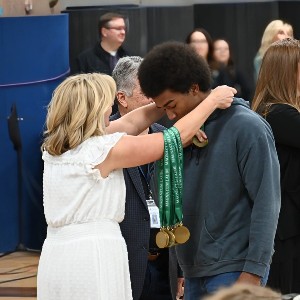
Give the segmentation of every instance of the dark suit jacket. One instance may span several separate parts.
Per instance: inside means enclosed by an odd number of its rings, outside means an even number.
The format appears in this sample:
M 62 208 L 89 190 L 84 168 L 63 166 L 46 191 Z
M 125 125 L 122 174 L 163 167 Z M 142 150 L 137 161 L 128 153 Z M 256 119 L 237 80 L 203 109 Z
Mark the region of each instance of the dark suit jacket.
M 112 56 L 101 47 L 100 42 L 97 42 L 94 47 L 86 50 L 79 54 L 77 58 L 77 73 L 90 73 L 97 72 L 106 74 L 111 75 L 113 70 L 110 65 L 110 57 Z M 129 55 L 122 47 L 120 47 L 117 52 L 117 57 L 119 58 Z
M 150 234 L 150 219 L 146 201 L 146 196 L 144 192 L 141 176 L 138 167 L 128 168 L 123 170 L 126 186 L 126 193 L 125 216 L 124 220 L 120 225 L 122 233 L 127 245 L 131 282 L 133 294 L 133 300 L 139 300 L 143 288 L 144 282 L 148 259 L 148 254 Z M 175 300 L 176 290 L 174 295 L 174 291 L 177 286 L 177 262 L 174 257 L 174 255 L 169 255 L 169 259 L 173 259 L 169 264 L 169 270 L 171 280 L 171 286 L 173 297 Z M 152 133 L 163 131 L 166 128 L 156 123 L 151 126 Z M 121 114 L 117 113 L 110 117 L 110 120 L 115 120 L 119 118 Z

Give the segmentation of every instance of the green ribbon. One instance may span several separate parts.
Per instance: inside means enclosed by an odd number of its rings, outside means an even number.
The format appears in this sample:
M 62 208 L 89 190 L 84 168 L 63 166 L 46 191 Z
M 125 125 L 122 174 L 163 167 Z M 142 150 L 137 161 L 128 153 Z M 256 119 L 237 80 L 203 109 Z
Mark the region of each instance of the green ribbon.
M 181 223 L 183 218 L 182 209 L 183 183 L 183 150 L 180 135 L 176 127 L 171 127 L 163 132 L 164 134 L 164 157 L 159 161 L 158 165 L 159 187 L 159 208 L 161 224 L 161 227 L 166 228 L 173 227 Z

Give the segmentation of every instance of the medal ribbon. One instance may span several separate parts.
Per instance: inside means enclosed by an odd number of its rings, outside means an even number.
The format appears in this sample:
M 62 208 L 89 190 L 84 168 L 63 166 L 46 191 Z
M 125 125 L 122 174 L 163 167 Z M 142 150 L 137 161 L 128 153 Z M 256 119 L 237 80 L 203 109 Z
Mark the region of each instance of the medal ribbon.
M 182 209 L 183 181 L 183 150 L 180 135 L 176 127 L 172 127 L 169 129 L 164 131 L 164 157 L 158 162 L 159 186 L 159 208 L 161 224 L 162 228 L 169 228 L 181 223 L 183 218 Z

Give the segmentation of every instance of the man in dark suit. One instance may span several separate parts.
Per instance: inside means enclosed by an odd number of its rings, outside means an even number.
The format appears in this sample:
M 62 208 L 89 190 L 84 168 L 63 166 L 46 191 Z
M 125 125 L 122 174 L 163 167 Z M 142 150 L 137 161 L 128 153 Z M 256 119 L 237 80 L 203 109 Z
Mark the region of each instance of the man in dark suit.
M 114 68 L 118 60 L 123 57 L 129 55 L 122 46 L 126 37 L 126 25 L 129 21 L 122 15 L 115 12 L 109 12 L 102 15 L 99 19 L 98 28 L 100 39 L 93 47 L 85 50 L 79 54 L 76 60 L 77 62 L 77 70 L 74 72 L 83 73 L 90 73 L 97 72 L 111 75 Z M 117 112 L 117 105 L 113 105 L 113 113 Z
M 153 176 L 154 165 L 150 164 L 132 168 L 124 169 L 124 175 L 126 186 L 126 196 L 125 217 L 120 226 L 127 245 L 128 252 L 130 273 L 133 296 L 133 300 L 170 300 L 175 299 L 176 295 L 177 281 L 177 263 L 176 258 L 173 252 L 169 255 L 169 248 L 159 249 L 156 245 L 155 240 L 155 236 L 159 229 L 159 223 L 155 222 L 159 218 L 157 204 L 153 199 L 150 181 Z M 116 82 L 117 86 L 117 91 L 116 98 L 118 102 L 118 112 L 111 117 L 112 121 L 135 109 L 153 101 L 145 96 L 141 91 L 137 76 L 138 68 L 143 58 L 135 56 L 121 58 L 118 62 L 112 75 Z M 163 131 L 164 127 L 158 124 L 152 124 L 143 134 L 155 133 Z

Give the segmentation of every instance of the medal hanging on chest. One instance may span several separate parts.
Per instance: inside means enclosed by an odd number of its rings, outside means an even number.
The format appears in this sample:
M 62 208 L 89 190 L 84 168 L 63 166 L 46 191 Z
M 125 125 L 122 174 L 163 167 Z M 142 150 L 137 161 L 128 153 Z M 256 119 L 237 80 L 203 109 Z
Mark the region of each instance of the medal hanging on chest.
M 160 230 L 156 236 L 156 242 L 158 247 L 161 248 L 171 247 L 175 245 L 184 243 L 190 238 L 190 232 L 182 223 L 183 216 L 182 211 L 183 177 L 183 154 L 182 145 L 179 133 L 175 127 L 171 127 L 170 129 L 164 131 L 164 158 L 160 160 L 159 165 L 159 209 L 161 225 Z
M 200 148 L 204 147 L 208 145 L 208 139 L 205 140 L 201 142 L 199 140 L 197 137 L 198 136 L 194 136 L 192 141 L 194 145 Z M 204 123 L 203 126 L 200 128 L 203 132 L 204 130 Z

